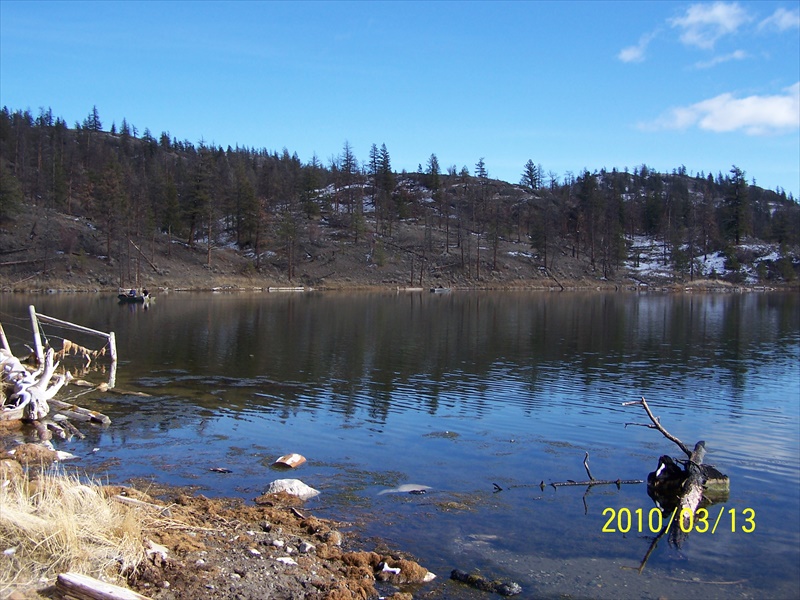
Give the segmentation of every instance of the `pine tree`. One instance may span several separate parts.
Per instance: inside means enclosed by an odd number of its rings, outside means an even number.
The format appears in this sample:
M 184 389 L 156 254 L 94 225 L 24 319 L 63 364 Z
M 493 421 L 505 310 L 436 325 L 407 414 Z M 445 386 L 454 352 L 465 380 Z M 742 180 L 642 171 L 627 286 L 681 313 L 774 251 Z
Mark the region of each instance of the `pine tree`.
M 425 172 L 427 176 L 427 185 L 434 193 L 438 191 L 440 186 L 440 166 L 437 157 L 433 152 L 428 159 Z
M 358 162 L 348 141 L 345 141 L 341 155 L 339 159 L 339 167 L 342 186 L 345 190 L 345 201 L 348 212 L 352 213 L 354 207 L 356 194 L 353 188 L 355 183 L 358 172 Z
M 83 123 L 83 128 L 93 132 L 97 132 L 102 131 L 102 124 L 100 120 L 98 109 L 95 104 L 92 110 Z
M 541 187 L 542 175 L 539 168 L 537 166 L 530 158 L 525 164 L 523 173 L 520 182 L 521 185 L 530 189 L 531 190 L 536 190 Z
M 727 191 L 725 201 L 725 222 L 727 237 L 733 236 L 736 245 L 740 244 L 742 238 L 749 233 L 750 225 L 750 209 L 747 180 L 744 171 L 733 165 L 730 171 L 731 177 L 727 185 Z
M 475 167 L 475 176 L 481 179 L 487 179 L 489 175 L 487 170 L 485 166 L 484 158 L 481 157 Z

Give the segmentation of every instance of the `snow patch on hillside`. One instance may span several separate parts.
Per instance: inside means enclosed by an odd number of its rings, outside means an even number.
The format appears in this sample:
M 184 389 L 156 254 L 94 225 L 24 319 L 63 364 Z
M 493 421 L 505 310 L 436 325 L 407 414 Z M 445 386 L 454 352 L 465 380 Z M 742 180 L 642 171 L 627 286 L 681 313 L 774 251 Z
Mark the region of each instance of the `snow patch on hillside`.
M 725 279 L 736 278 L 743 283 L 754 284 L 759 282 L 758 269 L 781 260 L 781 256 L 777 244 L 753 243 L 742 243 L 734 249 L 733 254 L 738 257 L 746 257 L 746 260 L 732 260 L 726 253 L 718 251 L 694 257 L 694 277 L 698 279 Z M 666 256 L 663 242 L 654 238 L 645 236 L 635 236 L 631 241 L 628 260 L 624 263 L 626 268 L 630 270 L 634 277 L 644 282 L 661 282 L 675 278 L 675 268 L 667 248 Z M 688 249 L 683 247 L 684 252 Z

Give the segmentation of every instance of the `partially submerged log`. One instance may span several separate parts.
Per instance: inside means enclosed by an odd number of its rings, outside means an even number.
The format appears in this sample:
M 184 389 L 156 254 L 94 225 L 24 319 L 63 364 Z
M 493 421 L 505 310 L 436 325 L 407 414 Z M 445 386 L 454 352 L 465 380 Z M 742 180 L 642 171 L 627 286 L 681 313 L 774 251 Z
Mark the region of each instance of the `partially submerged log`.
M 705 442 L 699 440 L 695 447 L 686 466 L 686 470 L 688 475 L 684 483 L 679 505 L 679 512 L 684 530 L 690 528 L 693 521 L 693 516 L 703 499 L 703 487 L 705 479 L 700 467 L 706 452 L 705 447 Z
M 103 425 L 107 425 L 111 422 L 110 418 L 100 412 L 88 409 L 55 399 L 50 401 L 51 408 L 59 414 L 61 414 L 70 419 L 77 421 L 94 423 Z

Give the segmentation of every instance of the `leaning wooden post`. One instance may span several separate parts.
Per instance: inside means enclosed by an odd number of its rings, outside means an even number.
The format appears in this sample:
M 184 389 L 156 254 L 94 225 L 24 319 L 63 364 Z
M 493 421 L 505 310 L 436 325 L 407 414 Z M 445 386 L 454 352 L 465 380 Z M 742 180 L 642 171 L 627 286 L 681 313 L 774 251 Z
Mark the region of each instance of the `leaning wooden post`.
M 108 340 L 112 362 L 116 363 L 117 359 L 116 345 L 115 338 L 115 333 L 111 331 L 108 335 Z
M 35 349 L 37 360 L 41 366 L 44 362 L 44 353 L 40 333 L 40 329 L 34 305 L 29 305 L 29 310 L 32 326 Z
M 10 355 L 12 354 L 10 346 L 1 323 L 0 324 L 0 342 L 2 342 L 2 346 Z
M 111 362 L 108 384 L 109 388 L 115 388 L 115 382 L 117 366 L 117 354 L 115 338 L 115 333 L 111 331 L 108 335 L 108 342 L 110 350 Z

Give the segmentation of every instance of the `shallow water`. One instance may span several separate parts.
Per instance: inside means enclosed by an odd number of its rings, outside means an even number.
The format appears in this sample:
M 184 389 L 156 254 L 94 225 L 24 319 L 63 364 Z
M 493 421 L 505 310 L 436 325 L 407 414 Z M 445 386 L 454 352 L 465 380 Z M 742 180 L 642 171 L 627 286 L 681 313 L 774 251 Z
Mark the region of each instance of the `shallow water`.
M 110 415 L 112 426 L 59 446 L 82 457 L 74 466 L 119 482 L 138 477 L 200 487 L 203 494 L 255 497 L 274 479 L 294 475 L 324 493 L 307 505 L 316 514 L 350 521 L 358 535 L 385 539 L 391 547 L 404 549 L 441 577 L 427 588 L 449 599 L 481 596 L 446 579 L 453 567 L 518 581 L 529 598 L 569 594 L 575 597 L 791 597 L 800 595 L 800 310 L 796 294 L 666 295 L 455 292 L 451 294 L 172 294 L 159 297 L 151 308 L 117 305 L 114 298 L 85 294 L 27 296 L 0 294 L 0 318 L 15 350 L 31 340 L 27 305 L 49 315 L 116 334 L 120 359 L 116 387 L 150 393 L 151 397 L 95 393 L 82 403 Z M 641 408 L 621 405 L 644 396 L 667 429 L 689 445 L 706 440 L 707 460 L 732 478 L 729 501 L 709 508 L 712 522 L 723 513 L 714 534 L 693 532 L 679 548 L 662 537 L 640 576 L 636 570 L 654 538 L 646 519 L 653 504 L 642 485 L 553 488 L 539 483 L 585 479 L 584 453 L 596 478 L 645 479 L 661 454 L 680 455 L 678 448 L 652 429 L 625 425 L 647 421 Z M 642 509 L 645 522 L 625 533 L 603 533 L 609 509 Z M 299 451 L 309 462 L 287 475 L 270 466 L 275 457 Z M 379 493 L 407 483 L 432 486 L 425 495 Z M 755 531 L 748 533 L 742 510 L 755 510 Z M 56 347 L 63 331 L 46 330 Z M 211 466 L 232 469 L 230 474 L 210 473 Z M 74 334 L 72 340 L 97 345 Z

